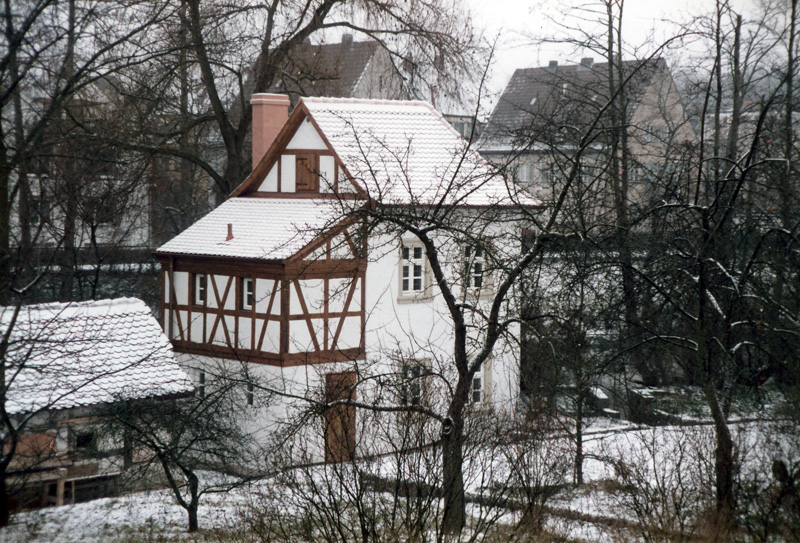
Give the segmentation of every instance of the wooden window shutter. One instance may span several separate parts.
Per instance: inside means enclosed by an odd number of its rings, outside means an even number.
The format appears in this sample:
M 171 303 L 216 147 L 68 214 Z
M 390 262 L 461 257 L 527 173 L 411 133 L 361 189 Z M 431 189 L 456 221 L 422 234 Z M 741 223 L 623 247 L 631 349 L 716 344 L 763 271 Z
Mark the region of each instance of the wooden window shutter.
M 298 153 L 296 156 L 296 192 L 319 192 L 319 170 L 317 162 L 317 155 L 309 153 Z

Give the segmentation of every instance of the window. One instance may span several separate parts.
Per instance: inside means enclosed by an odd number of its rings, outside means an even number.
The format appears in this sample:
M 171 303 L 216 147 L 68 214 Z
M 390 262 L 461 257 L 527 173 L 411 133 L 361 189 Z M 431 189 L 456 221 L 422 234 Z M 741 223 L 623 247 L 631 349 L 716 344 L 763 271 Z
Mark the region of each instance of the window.
M 532 183 L 534 180 L 534 165 L 525 163 L 519 166 L 517 173 L 517 181 L 521 183 Z
M 402 249 L 402 260 L 401 293 L 421 293 L 424 289 L 424 256 L 422 245 L 404 245 Z
M 198 377 L 198 382 L 197 393 L 199 398 L 204 399 L 205 395 L 206 373 L 204 371 L 200 371 Z
M 29 208 L 30 218 L 31 224 L 36 225 L 40 224 L 42 222 L 47 222 L 49 218 L 51 205 L 49 200 L 43 195 L 31 197 Z
M 94 432 L 88 431 L 83 431 L 74 433 L 74 448 L 78 451 L 92 451 L 96 450 L 96 436 Z
M 194 300 L 196 305 L 204 305 L 206 300 L 207 279 L 205 274 L 194 274 Z
M 253 309 L 254 305 L 254 280 L 251 278 L 243 278 L 241 282 L 241 308 L 245 310 L 249 310 Z
M 246 402 L 248 406 L 253 406 L 254 404 L 254 383 L 248 380 L 247 385 Z
M 473 377 L 471 385 L 468 399 L 469 403 L 479 403 L 483 400 L 482 376 L 479 374 Z
M 299 192 L 319 192 L 319 170 L 316 163 L 316 156 L 309 153 L 302 153 L 296 155 L 295 173 L 296 177 L 295 191 Z
M 478 246 L 476 247 L 465 247 L 465 254 L 466 267 L 465 272 L 465 284 L 467 288 L 473 288 L 480 289 L 486 287 L 485 280 L 485 275 L 486 271 L 485 264 L 485 253 L 483 247 Z
M 400 401 L 401 405 L 419 405 L 423 403 L 424 391 L 424 382 L 429 372 L 424 361 L 410 360 L 401 361 L 400 368 Z

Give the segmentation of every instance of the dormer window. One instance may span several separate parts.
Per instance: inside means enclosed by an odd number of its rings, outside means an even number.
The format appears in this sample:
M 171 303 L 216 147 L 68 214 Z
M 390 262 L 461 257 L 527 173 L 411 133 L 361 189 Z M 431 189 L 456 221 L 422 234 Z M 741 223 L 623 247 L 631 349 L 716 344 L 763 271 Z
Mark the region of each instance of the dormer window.
M 310 153 L 298 153 L 295 158 L 296 162 L 295 167 L 296 182 L 295 189 L 298 192 L 319 192 L 319 168 L 317 162 L 317 155 Z

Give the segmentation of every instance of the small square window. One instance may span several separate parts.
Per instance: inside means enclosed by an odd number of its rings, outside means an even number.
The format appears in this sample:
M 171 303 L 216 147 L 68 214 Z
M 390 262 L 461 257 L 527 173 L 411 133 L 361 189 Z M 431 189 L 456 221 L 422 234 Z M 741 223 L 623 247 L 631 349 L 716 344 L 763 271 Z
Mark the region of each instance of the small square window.
M 94 432 L 84 432 L 76 434 L 75 439 L 75 448 L 78 450 L 95 450 L 96 446 L 96 440 Z
M 204 305 L 206 300 L 207 282 L 207 276 L 204 274 L 195 274 L 195 282 L 194 280 L 195 294 L 194 299 L 196 305 Z
M 249 310 L 253 309 L 254 305 L 254 279 L 250 278 L 243 278 L 241 284 L 241 299 L 242 309 Z

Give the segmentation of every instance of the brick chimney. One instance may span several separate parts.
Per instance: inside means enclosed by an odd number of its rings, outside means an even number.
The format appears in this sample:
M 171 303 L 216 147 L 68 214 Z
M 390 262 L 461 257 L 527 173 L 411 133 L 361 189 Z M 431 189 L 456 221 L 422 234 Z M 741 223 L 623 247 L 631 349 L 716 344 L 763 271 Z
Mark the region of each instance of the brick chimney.
M 592 57 L 584 57 L 583 59 L 582 57 L 578 70 L 586 70 L 591 69 L 594 63 L 594 61 Z
M 261 93 L 251 95 L 252 117 L 252 168 L 256 167 L 267 151 L 288 119 L 288 112 L 290 104 L 289 97 L 285 95 Z
M 558 67 L 558 61 L 554 60 L 550 60 L 546 70 L 551 73 L 555 73 L 557 71 Z

